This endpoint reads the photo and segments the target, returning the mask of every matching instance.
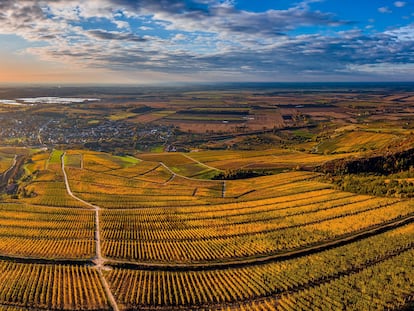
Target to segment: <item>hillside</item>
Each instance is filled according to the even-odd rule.
[[[207,164],[186,158],[185,170],[172,167],[185,155],[164,156],[126,157],[82,150],[56,150],[35,153],[25,166],[26,176],[20,186],[19,199],[6,199],[0,202],[0,265],[8,269],[0,288],[0,305],[15,309],[92,310],[168,310],[175,309],[216,310],[228,309],[261,310],[286,310],[316,306],[323,308],[327,303],[356,309],[378,291],[388,300],[376,299],[370,302],[377,309],[402,306],[410,300],[412,269],[414,204],[409,200],[361,195],[334,189],[331,184],[320,182],[321,175],[313,172],[293,171],[246,179],[213,181],[188,177],[179,173],[193,174],[190,163],[195,169]],[[367,288],[364,295],[355,295],[355,285]],[[43,280],[40,288],[34,278]],[[203,161],[210,158],[198,156]]]
[[[362,156],[343,159],[335,159],[327,162],[317,168],[317,170],[325,173],[340,174],[376,173],[386,175],[406,171],[414,166],[414,139],[409,137],[395,145],[389,145],[385,148],[378,149],[374,152],[367,153]]]

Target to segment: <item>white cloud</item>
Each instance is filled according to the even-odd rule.
[[[385,6],[386,7],[382,7],[378,8],[378,11],[381,13],[392,13],[392,12],[389,8]]]
[[[183,34],[176,34],[173,38],[172,40],[175,41],[182,41],[188,39],[186,38],[188,37]]]
[[[406,2],[402,1],[395,1],[394,4],[395,7],[399,7],[400,8],[405,6],[406,4]]]
[[[130,25],[129,23],[125,21],[113,20],[112,22],[116,25],[118,29],[123,29],[130,30]]]
[[[412,24],[407,26],[398,28],[393,30],[389,30],[384,32],[385,34],[396,38],[401,42],[414,42],[414,24]]]

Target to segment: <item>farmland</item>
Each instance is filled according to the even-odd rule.
[[[320,173],[292,171],[248,179],[222,181],[191,178],[177,172],[187,172],[173,167],[183,159],[183,166],[217,162],[217,153],[197,153],[189,157],[179,154],[134,157],[72,149],[38,153],[33,155],[26,171],[32,178],[24,184],[26,196],[18,200],[8,199],[0,204],[0,238],[1,268],[6,270],[0,289],[0,305],[13,308],[72,310],[120,309],[168,310],[176,308],[219,310],[227,309],[262,310],[292,310],[324,306],[329,296],[329,303],[338,307],[351,306],[356,309],[367,301],[378,309],[403,306],[412,300],[412,250],[414,205],[410,200],[383,198],[340,191],[322,180]],[[44,279],[41,287],[33,287],[34,278]],[[354,286],[367,288],[357,296]],[[376,282],[367,280],[367,275],[375,275]],[[270,150],[269,155],[277,154],[277,150]],[[388,300],[380,300],[383,294]]]
[[[376,91],[358,94],[345,92],[303,93],[299,99],[289,90],[275,94],[269,91],[228,92],[192,91],[160,94],[153,97],[141,95],[139,104],[127,96],[118,98],[116,104],[113,96],[103,97],[102,102],[68,104],[61,108],[50,103],[45,106],[19,106],[20,112],[34,113],[31,122],[47,113],[56,117],[59,113],[71,115],[62,123],[42,120],[42,128],[33,137],[37,144],[15,147],[6,139],[0,150],[0,174],[3,182],[0,203],[0,310],[253,310],[409,310],[414,305],[414,202],[411,195],[414,161],[410,120],[411,91],[393,96]],[[18,140],[28,142],[30,137],[16,125],[22,135]],[[75,136],[64,138],[73,121],[77,125],[71,129]],[[371,165],[382,168],[381,172],[368,171]],[[57,126],[58,137],[53,136],[52,126]],[[86,113],[75,122],[77,113]]]
[[[414,125],[412,119],[414,105],[412,91],[409,84],[402,87],[390,83],[367,87],[343,84],[331,88],[320,85],[302,86],[300,91],[288,85],[271,88],[249,87],[242,89],[223,87],[213,91],[201,87],[185,88],[112,88],[97,87],[73,89],[3,89],[3,97],[14,100],[24,93],[28,98],[44,95],[68,97],[68,93],[83,99],[86,93],[94,93],[100,100],[62,104],[50,102],[32,105],[2,106],[1,117],[3,126],[0,132],[1,143],[10,147],[21,146],[53,147],[60,145],[119,153],[126,153],[176,150],[181,151],[190,151],[202,149],[225,150],[229,149],[237,151],[244,150],[286,149],[310,151],[314,154],[351,154],[385,147],[410,134]]]

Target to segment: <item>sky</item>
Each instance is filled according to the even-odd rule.
[[[0,0],[0,83],[97,84],[105,83],[122,84],[182,83],[191,82],[294,82],[371,81],[414,81],[414,0],[395,1],[391,0],[109,0]]]

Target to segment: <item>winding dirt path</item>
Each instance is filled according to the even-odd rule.
[[[200,165],[212,170],[219,171],[220,171],[220,169],[213,167],[197,160],[191,157],[184,153],[181,153],[183,156],[192,161]]]
[[[189,177],[179,174],[175,172],[171,169],[165,164],[163,162],[159,162],[159,164],[163,167],[170,173],[184,179],[194,181],[203,182],[207,182],[219,184],[222,182],[218,180],[203,179],[200,179]]]
[[[287,260],[309,255],[358,241],[371,236],[414,222],[414,213],[404,217],[400,217],[378,225],[367,228],[358,232],[338,237],[332,240],[281,253],[269,254],[265,256],[255,256],[248,258],[242,258],[221,262],[207,262],[193,263],[171,264],[161,262],[157,263],[153,262],[133,262],[125,260],[115,260],[103,258],[101,252],[101,244],[99,214],[100,207],[85,201],[73,194],[71,190],[65,169],[64,160],[66,153],[62,153],[61,162],[64,179],[67,192],[71,197],[91,208],[95,211],[95,231],[96,253],[93,262],[98,272],[111,306],[115,311],[119,311],[117,304],[103,273],[105,269],[111,266],[120,266],[133,269],[153,270],[184,271],[210,270],[219,269],[227,269],[231,267],[240,267],[248,265],[258,265],[270,262]],[[347,274],[354,273],[360,269],[365,268],[361,266],[353,270],[340,275],[332,275],[329,280],[333,280]],[[191,178],[174,173],[168,166],[161,162],[159,163],[175,176],[178,176],[190,180],[201,180]],[[328,280],[324,278],[315,282],[323,284]],[[396,256],[399,252],[398,250],[395,254],[389,256]],[[223,195],[224,197],[225,186],[223,186]],[[407,249],[413,247],[411,244]],[[297,289],[301,291],[302,287]],[[385,258],[380,259],[385,261]]]
[[[16,165],[18,165],[17,160],[18,160],[18,156],[19,155],[15,154],[11,165],[7,168],[4,172],[0,173],[0,187],[6,186],[11,178],[13,174],[13,171],[16,170]]]
[[[100,223],[99,218],[99,211],[102,209],[98,206],[87,202],[73,194],[71,190],[67,175],[65,169],[64,158],[67,152],[64,152],[61,157],[61,166],[67,192],[71,197],[88,206],[94,209],[95,213],[95,231],[94,235],[95,241],[95,256],[93,262],[97,270],[102,284],[106,293],[108,299],[111,306],[114,311],[119,311],[118,306],[109,286],[102,272],[105,268],[104,264],[106,260],[102,257],[101,248]]]
[[[12,163],[9,168],[2,173],[4,175],[8,174],[14,167],[17,163],[17,161],[18,155],[16,154],[15,153]]]

